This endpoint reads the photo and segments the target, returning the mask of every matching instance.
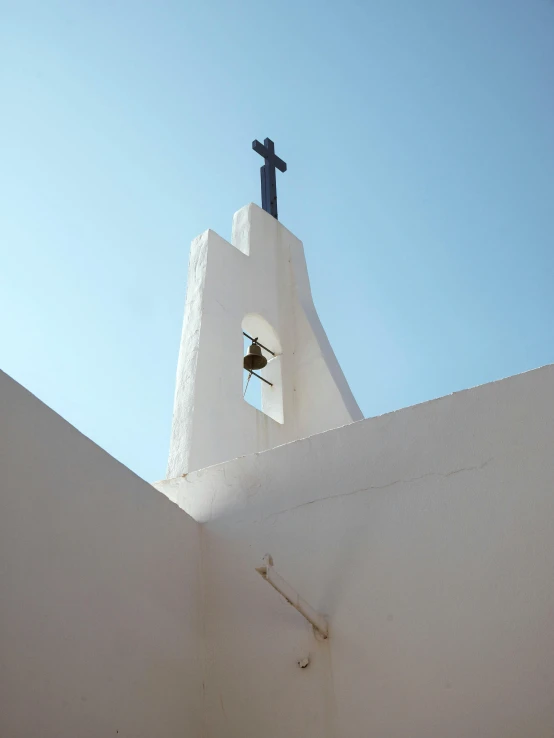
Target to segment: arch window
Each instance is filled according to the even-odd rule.
[[[283,397],[281,356],[281,344],[277,332],[262,316],[252,313],[246,315],[242,322],[242,330],[244,335],[244,353],[246,354],[254,338],[260,346],[261,354],[267,361],[266,366],[258,370],[253,374],[245,370],[243,374],[243,395],[246,402],[279,423],[284,423],[283,408]]]

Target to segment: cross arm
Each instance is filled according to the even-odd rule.
[[[283,173],[287,171],[287,165],[285,162],[275,155],[273,155],[273,162],[276,168]]]
[[[269,155],[269,150],[261,143],[260,143],[257,139],[252,142],[252,149],[257,153],[263,157],[268,158],[270,154]]]
[[[266,159],[269,159],[276,168],[283,173],[287,171],[287,164],[281,159],[272,152],[264,145],[257,140],[252,141],[252,149],[257,153]]]

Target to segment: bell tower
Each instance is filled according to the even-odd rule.
[[[177,372],[172,429],[167,477],[171,478],[244,455],[261,451],[362,419],[362,414],[352,394],[317,315],[312,299],[302,243],[270,213],[251,203],[234,215],[231,244],[209,230],[195,239],[191,245],[184,321]],[[261,382],[261,410],[252,406],[243,399],[243,375],[246,369],[252,382]],[[245,334],[252,343],[245,358],[243,342]]]

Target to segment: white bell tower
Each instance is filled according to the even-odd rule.
[[[167,476],[171,478],[244,455],[264,450],[358,420],[363,417],[334,354],[313,305],[302,243],[275,218],[253,203],[236,212],[233,222],[232,245],[209,229],[193,241],[191,247],[184,321],[177,372],[172,431]],[[269,364],[258,372],[269,383],[261,383],[261,411],[243,400],[243,330],[273,352],[262,351]],[[253,376],[251,382],[261,381]]]

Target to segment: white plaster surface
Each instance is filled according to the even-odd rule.
[[[241,458],[155,485],[203,523],[202,543],[205,596],[206,673],[206,737],[211,738],[288,738],[304,736],[346,738],[468,738],[553,738],[554,726],[554,366],[535,371]],[[264,582],[255,570],[269,551],[280,574],[316,609],[327,616],[330,629],[329,641],[316,641],[305,619]],[[309,657],[307,669],[298,669],[298,661]]]
[[[200,738],[203,728],[202,676],[203,670],[199,530],[197,523],[79,432],[5,374],[0,372],[0,731],[1,738],[96,738],[110,736],[141,738]]]
[[[312,300],[302,243],[279,222],[251,203],[236,213],[233,222],[232,245],[210,230],[202,234],[191,245],[185,312],[177,373],[173,423],[167,477],[173,477],[250,453],[264,450],[361,419],[362,414],[350,390],[319,320]],[[242,394],[243,323],[259,333],[259,340],[280,355],[260,373],[275,383],[274,388],[262,384],[262,412],[245,403]]]
[[[548,367],[377,418],[366,420],[156,484],[180,509],[118,463],[7,376],[0,374],[0,737],[106,736],[218,738],[446,738],[553,738],[554,729],[554,366]],[[256,573],[266,553],[272,553],[277,572],[329,623],[329,639],[317,640],[308,622]]]

